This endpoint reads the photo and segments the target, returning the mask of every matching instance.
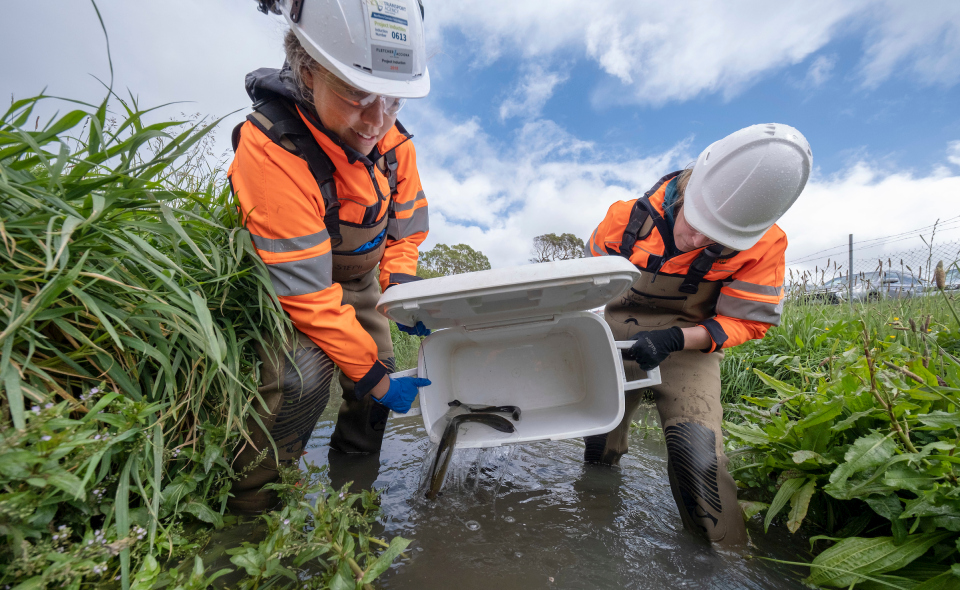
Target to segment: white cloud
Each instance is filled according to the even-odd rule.
[[[858,243],[903,233],[958,216],[956,195],[960,193],[960,176],[941,166],[925,177],[910,172],[885,170],[868,160],[862,160],[844,172],[825,178],[813,178],[796,204],[778,222],[788,236],[787,261],[794,261],[835,246],[840,246],[832,251],[832,260],[846,267],[848,234],[854,234],[854,241]],[[891,240],[864,251],[855,246],[854,259],[884,256],[924,246],[918,237],[899,236],[896,241]],[[953,223],[938,230],[937,242],[960,240],[960,225]],[[822,268],[827,258],[825,254],[807,263],[798,265],[798,268],[811,269],[816,265]]]
[[[482,129],[478,120],[454,121],[425,108],[413,123],[418,130],[417,149],[420,174],[430,205],[430,234],[424,250],[438,243],[466,243],[486,254],[495,266],[523,264],[530,258],[533,237],[545,233],[573,233],[585,241],[614,201],[635,198],[666,172],[689,160],[688,145],[685,141],[664,153],[636,159],[606,159],[594,144],[577,139],[551,121],[533,120],[501,143]]]
[[[830,78],[836,63],[836,56],[818,56],[813,62],[809,68],[804,81],[805,87],[815,88],[820,86]]]
[[[947,156],[947,160],[956,166],[960,166],[960,140],[956,141],[953,141],[948,144]]]
[[[218,117],[250,106],[243,84],[246,73],[260,67],[278,67],[283,62],[282,35],[285,28],[281,19],[258,13],[254,2],[237,3],[232,0],[133,2],[118,0],[97,0],[108,32],[115,74],[115,92],[126,99],[128,87],[140,100],[140,107],[155,107],[170,102],[185,101],[153,113],[160,120],[196,113]],[[72,0],[45,0],[40,4],[16,2],[4,6],[5,30],[0,39],[0,52],[7,56],[0,77],[0,96],[23,98],[37,94],[46,86],[48,95],[99,102],[107,92],[91,75],[109,82],[106,44],[91,3]],[[247,112],[234,114],[220,126],[218,150],[229,149],[229,128],[245,116]],[[43,34],[38,36],[36,24],[43,22]]]
[[[501,144],[484,130],[477,119],[455,122],[436,112],[425,110],[415,124],[421,132],[418,148],[420,172],[431,210],[431,232],[424,250],[438,243],[466,243],[486,254],[494,266],[524,264],[530,257],[533,237],[545,233],[573,233],[586,241],[613,202],[637,198],[665,173],[680,168],[713,138],[698,138],[696,143],[684,140],[665,152],[636,159],[624,159],[621,153],[611,157],[594,144],[580,141],[551,121],[535,120]],[[779,222],[789,236],[788,260],[794,260],[831,246],[844,245],[850,232],[858,243],[926,226],[957,215],[956,195],[960,193],[960,175],[941,165],[927,175],[881,168],[864,154],[863,159],[843,172],[827,177],[814,176],[799,201]],[[866,252],[857,251],[857,258],[901,251],[923,245],[921,240],[892,242]],[[938,241],[960,240],[960,224],[956,223],[938,232]],[[951,162],[960,163],[960,142],[950,143]],[[844,264],[847,251],[841,247],[831,258]],[[800,267],[823,265],[825,256]]]
[[[885,0],[875,7],[875,25],[868,34],[868,42],[863,61],[863,72],[864,84],[868,87],[875,87],[901,68],[913,72],[923,83],[951,85],[960,81],[960,3],[955,0],[929,0],[919,4],[897,0]]]
[[[897,0],[819,0],[791,3],[773,3],[762,0],[692,4],[651,0],[624,2],[606,0],[585,4],[578,0],[554,0],[546,10],[542,4],[509,0],[488,0],[480,12],[473,5],[454,2],[435,2],[428,5],[434,43],[440,43],[444,27],[458,28],[470,41],[476,63],[488,63],[503,54],[518,54],[541,63],[555,54],[566,60],[571,53],[588,57],[618,81],[597,91],[597,102],[634,102],[658,105],[673,100],[687,100],[704,93],[719,93],[728,99],[770,71],[801,62],[841,34],[861,26],[867,33],[866,52],[861,66],[864,78],[870,85],[884,81],[902,62],[925,83],[954,84],[960,75],[960,2],[949,0],[924,2],[923,7]],[[830,70],[828,58],[817,59],[809,81],[823,81]]]
[[[501,121],[517,116],[534,117],[538,116],[546,103],[552,96],[556,87],[566,81],[570,77],[566,73],[546,71],[541,65],[531,64],[525,69],[522,80],[513,90],[508,98],[502,102],[499,110]]]

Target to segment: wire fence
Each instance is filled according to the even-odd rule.
[[[910,249],[873,255],[858,255],[854,243],[852,265],[850,259],[850,250],[843,253],[832,251],[828,256],[818,259],[807,256],[798,260],[808,268],[797,268],[798,263],[788,264],[787,287],[792,294],[835,303],[851,299],[868,301],[886,297],[902,298],[920,296],[933,290],[933,276],[938,263],[943,263],[946,274],[947,289],[960,289],[960,240],[927,244]],[[849,275],[852,267],[853,276]]]

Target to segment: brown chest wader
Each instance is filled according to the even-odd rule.
[[[737,501],[736,484],[727,471],[728,460],[723,452],[720,374],[721,351],[705,353],[694,349],[672,353],[660,366],[662,383],[651,388],[664,432],[668,455],[668,474],[673,494],[685,528],[711,541],[728,546],[744,545],[747,540],[743,517]],[[639,331],[691,327],[715,316],[715,307],[723,283],[700,281],[718,257],[729,258],[737,254],[718,246],[694,260],[687,276],[656,275],[663,260],[653,260],[654,272],[645,271],[627,294],[606,306],[604,316],[616,340],[627,340]],[[585,460],[617,466],[622,455],[628,452],[628,438],[631,422],[641,402],[642,390],[625,391],[626,408],[621,424],[608,434],[585,438]],[[662,235],[671,230],[650,205],[647,218],[634,225],[636,234],[645,238],[656,224]],[[643,372],[635,362],[625,362],[626,380],[643,378]],[[628,260],[634,244],[625,236]],[[672,248],[672,236],[663,239]]]
[[[255,445],[242,445],[233,464],[239,477],[232,487],[228,505],[234,513],[258,513],[277,505],[277,494],[260,490],[262,485],[279,480],[277,465],[295,465],[303,453],[317,423],[328,402],[335,365],[322,349],[302,332],[295,330],[294,335],[276,335],[267,350],[257,346],[262,365],[259,393],[264,402],[259,411],[264,428],[251,419],[246,426]],[[362,328],[372,336],[378,347],[378,358],[393,370],[394,356],[388,320],[374,309],[380,293],[376,269],[384,253],[387,239],[385,235],[376,248],[360,253],[354,251],[376,238],[387,228],[396,190],[397,158],[392,150],[383,156],[381,170],[387,174],[391,189],[390,211],[379,221],[365,225],[341,221],[333,174],[336,169],[291,105],[280,99],[257,103],[248,119],[278,145],[306,160],[323,196],[326,211],[324,222],[331,237],[333,278],[342,288],[342,305],[351,305]],[[337,488],[354,479],[356,489],[369,489],[377,478],[379,459],[344,462],[342,453],[379,453],[389,410],[373,400],[369,393],[359,401],[355,395],[355,383],[341,373],[339,379],[343,394],[336,426],[330,442],[331,483]],[[234,131],[234,149],[239,139],[239,124]],[[274,456],[269,438],[275,442],[279,456]]]

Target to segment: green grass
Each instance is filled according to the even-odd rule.
[[[235,474],[229,462],[237,446],[249,441],[248,427],[259,427],[258,361],[252,344],[289,326],[246,231],[236,217],[229,187],[217,170],[206,168],[197,154],[213,124],[147,123],[149,112],[111,96],[111,103],[83,105],[34,129],[35,111],[45,96],[16,101],[0,119],[0,378],[0,533],[5,541],[0,552],[0,584],[40,587],[94,588],[118,581],[121,588],[202,588],[219,574],[192,560],[211,530],[225,525],[224,509]],[[232,587],[247,588],[297,582],[309,574],[309,587],[362,587],[386,569],[406,542],[398,539],[381,556],[379,541],[370,537],[370,524],[380,511],[370,495],[339,495],[318,476],[292,486],[299,474],[287,473],[284,510],[267,516],[270,534],[262,543],[240,547],[230,560],[240,574]],[[185,556],[191,557],[185,570],[174,567]],[[308,491],[320,499],[306,502]],[[407,343],[399,351],[410,357]]]

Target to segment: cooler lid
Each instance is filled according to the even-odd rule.
[[[619,256],[606,256],[526,265],[436,278],[398,285],[390,288],[380,298],[376,309],[389,318],[403,325],[413,326],[420,320],[427,328],[434,329],[490,323],[529,317],[539,317],[600,307],[627,291],[640,277],[641,273],[631,262]]]

